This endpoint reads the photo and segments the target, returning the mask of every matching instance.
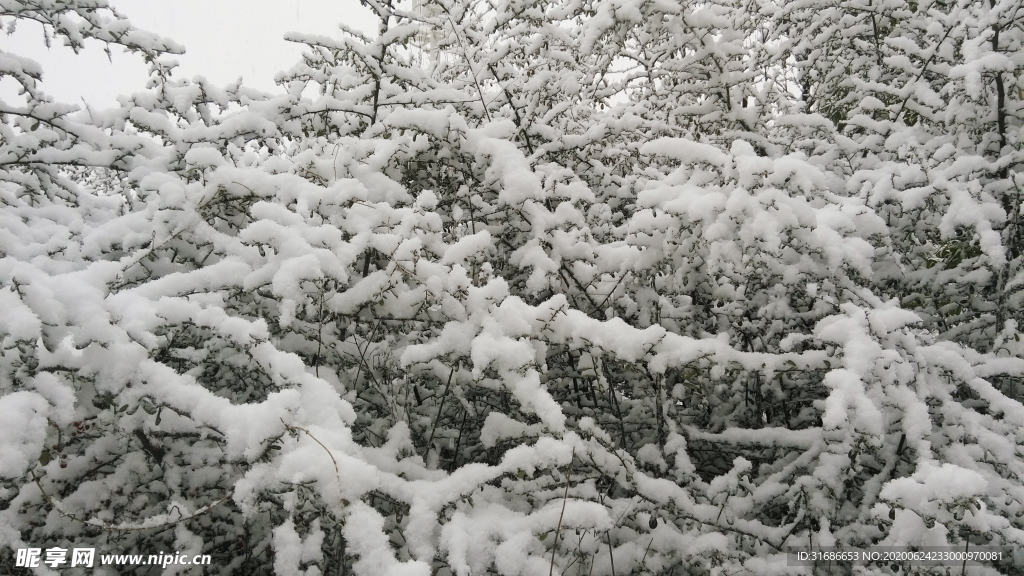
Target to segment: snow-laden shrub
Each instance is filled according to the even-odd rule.
[[[369,0],[382,25],[376,38],[293,36],[309,48],[302,62],[280,75],[283,95],[174,79],[161,55],[179,48],[135,30],[99,2],[6,3],[0,19],[38,19],[75,46],[88,37],[136,49],[154,64],[152,85],[112,110],[76,116],[35,89],[38,66],[4,52],[0,72],[26,87],[26,107],[4,103],[0,154],[0,541],[6,548],[94,546],[110,553],[198,552],[214,556],[212,567],[174,568],[184,573],[447,574],[812,573],[812,567],[785,566],[788,546],[1020,545],[1024,538],[1019,263],[1017,168],[1019,21],[1006,4],[888,3],[878,10],[814,3],[441,2],[422,12]],[[1013,560],[976,573],[1020,573]],[[829,55],[842,55],[843,73],[830,69]]]

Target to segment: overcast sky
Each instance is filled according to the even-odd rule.
[[[177,58],[181,65],[177,73],[187,77],[202,75],[221,86],[242,77],[247,85],[266,90],[274,89],[273,77],[299,60],[302,47],[282,40],[284,33],[295,31],[337,36],[339,22],[370,33],[376,26],[367,9],[360,6],[357,0],[112,0],[110,4],[128,17],[135,26],[170,38],[187,48],[186,54]],[[146,81],[146,67],[140,58],[114,51],[112,64],[97,43],[92,43],[85,53],[78,55],[56,42],[48,51],[43,41],[41,25],[21,21],[13,36],[0,35],[0,49],[35,59],[42,65],[44,73],[43,88],[59,101],[80,104],[83,98],[92,106],[112,106],[116,104],[116,96],[142,90]],[[8,79],[0,89],[0,99],[11,98],[13,82]]]

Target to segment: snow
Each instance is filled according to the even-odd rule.
[[[489,231],[483,230],[475,234],[464,236],[445,250],[442,260],[443,264],[449,264],[464,263],[465,260],[475,254],[486,250],[492,245],[493,241]]]
[[[22,302],[21,298],[9,287],[2,287],[0,291],[0,328],[3,332],[5,337],[5,348],[7,348],[6,339],[21,340],[33,340],[39,337],[42,325],[39,318],[33,313],[31,308]]]
[[[186,164],[190,164],[199,167],[217,167],[224,164],[224,159],[216,149],[208,147],[194,147],[185,154],[184,160]]]
[[[353,565],[354,572],[359,576],[427,576],[431,573],[429,564],[416,560],[399,562],[382,532],[383,520],[379,513],[364,504],[358,502],[353,504],[347,516],[346,528],[344,533],[353,553],[359,558]]]
[[[0,476],[7,478],[20,478],[40,456],[47,431],[47,417],[50,406],[42,396],[31,392],[13,392],[0,397],[0,438],[4,438],[0,446]]]
[[[305,570],[300,569],[300,565],[323,560],[323,555],[321,548],[323,544],[324,534],[320,528],[320,519],[314,520],[310,530],[310,534],[305,538],[300,537],[296,530],[293,519],[289,519],[273,530],[273,541],[275,554],[274,565],[275,573],[281,576],[319,576],[320,572],[319,568],[313,566]]]
[[[480,433],[480,441],[483,446],[488,448],[492,448],[500,441],[506,439],[511,439],[527,435],[537,435],[541,431],[539,427],[528,425],[512,419],[505,415],[497,412],[492,412],[486,419]]]

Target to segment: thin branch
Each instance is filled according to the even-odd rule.
[[[566,482],[561,511],[555,533],[555,537],[553,543],[551,560],[549,570],[549,576],[552,576],[554,567],[555,555],[556,554],[560,531],[564,516],[570,482],[570,473],[568,469],[566,472]],[[570,462],[570,467],[575,456],[575,447],[573,447]]]
[[[33,479],[44,498],[53,508],[61,516],[104,531],[117,532],[138,531],[169,527],[192,519],[204,514],[219,505],[225,502],[233,496],[233,491],[230,491],[220,499],[200,509],[188,516],[183,516],[176,505],[171,507],[180,514],[178,519],[149,526],[142,524],[130,524],[112,525],[97,519],[83,519],[71,513],[65,511],[62,504],[50,496],[42,486],[40,479],[33,473]]]
[[[338,483],[339,497],[341,493],[341,485],[340,470],[337,462],[330,449],[305,428],[290,425],[286,423],[281,419],[282,424],[285,426],[286,430],[293,431],[299,431],[303,432],[318,444],[326,451],[334,466]],[[342,504],[347,504],[346,500],[342,498],[341,499]]]
[[[444,403],[448,394],[452,381],[454,373],[454,366],[450,372],[449,378],[448,378],[445,389],[442,395],[438,409],[426,447],[426,453],[429,454],[437,427],[440,418],[443,410]]]

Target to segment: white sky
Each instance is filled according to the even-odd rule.
[[[127,17],[137,27],[169,38],[186,47],[187,53],[176,58],[180,64],[177,73],[185,78],[201,75],[218,85],[231,83],[241,76],[246,84],[258,89],[274,90],[273,77],[299,60],[303,47],[283,40],[283,34],[292,31],[338,36],[338,22],[374,34],[376,23],[367,9],[354,0],[110,0],[110,4]],[[92,106],[102,107],[115,106],[117,96],[143,90],[146,82],[146,66],[139,57],[114,50],[111,64],[98,41],[89,43],[86,50],[78,56],[57,41],[48,51],[44,44],[41,25],[21,21],[12,37],[0,33],[0,49],[37,60],[43,67],[43,89],[58,101],[71,104],[82,104],[82,98]],[[0,99],[9,100],[14,94],[14,82],[8,78],[0,87]]]

